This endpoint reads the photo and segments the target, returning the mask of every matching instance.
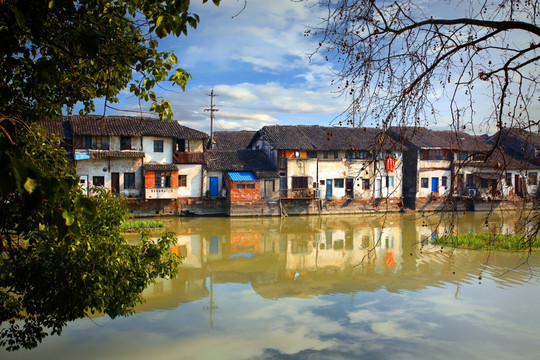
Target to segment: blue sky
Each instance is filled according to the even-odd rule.
[[[276,124],[287,125],[294,124],[329,125],[336,116],[346,108],[345,99],[337,95],[336,88],[330,87],[332,76],[331,65],[317,54],[309,60],[308,56],[316,47],[316,38],[303,36],[307,25],[316,25],[321,14],[308,3],[285,0],[249,0],[245,9],[243,0],[223,0],[219,8],[209,3],[202,5],[202,1],[192,1],[192,11],[200,16],[201,22],[196,30],[190,29],[187,37],[168,37],[160,41],[161,50],[173,50],[179,59],[179,64],[194,76],[183,93],[179,87],[172,88],[164,83],[163,90],[157,89],[161,96],[171,101],[176,119],[182,124],[208,133],[210,127],[209,112],[203,110],[210,107],[210,97],[206,95],[214,88],[216,96],[214,101],[217,108],[215,130],[256,130],[263,126]],[[144,103],[140,108],[137,100],[124,91],[120,103],[112,106],[126,110],[148,111]],[[100,113],[100,105],[96,102],[96,111]],[[107,114],[111,115],[116,112],[108,109]]]
[[[267,125],[292,125],[296,124],[317,125],[337,125],[335,120],[347,107],[347,99],[339,95],[336,86],[332,87],[331,82],[337,69],[318,54],[308,57],[317,48],[317,38],[304,35],[307,26],[316,26],[325,14],[323,10],[314,6],[317,1],[273,0],[248,0],[244,10],[244,0],[223,0],[218,8],[210,1],[203,6],[201,0],[193,0],[191,4],[191,11],[199,15],[201,20],[197,30],[189,29],[187,37],[168,37],[160,41],[161,50],[173,50],[179,59],[179,64],[194,76],[183,93],[179,88],[163,84],[157,91],[160,96],[171,101],[176,119],[182,124],[208,133],[210,128],[209,112],[203,110],[210,107],[210,99],[208,95],[213,88],[215,93],[216,117],[215,130],[255,130]],[[470,15],[475,3],[469,7],[459,2],[442,0],[433,2],[420,0],[416,2],[425,13],[435,17],[448,18]],[[439,112],[435,122],[424,124],[430,128],[447,129],[451,118],[448,108],[448,97],[439,89],[435,89]],[[483,89],[475,100],[474,122],[481,123],[493,109],[493,97]],[[121,103],[112,105],[118,108],[137,112],[124,114],[136,115],[148,111],[149,105],[141,104],[125,90],[120,97]],[[473,130],[477,133],[491,132],[490,122],[484,122],[483,128]],[[96,102],[96,113],[102,112],[102,103]],[[540,110],[537,102],[531,109],[536,115]],[[115,110],[108,110],[107,115],[115,115]]]

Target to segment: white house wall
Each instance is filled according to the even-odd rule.
[[[93,159],[77,161],[76,164],[76,171],[79,176],[88,176],[88,186],[90,190],[94,186],[93,181],[94,176],[104,176],[104,188],[111,190],[111,173],[119,173],[119,186],[120,184],[119,194],[124,196],[133,197],[140,197],[143,180],[142,175],[142,163],[141,159],[125,158],[112,158],[110,159]],[[124,173],[135,173],[135,189],[124,189]]]
[[[180,164],[182,165],[177,165],[179,170],[178,175],[186,175],[187,179],[187,187],[179,187],[177,195],[179,197],[202,197],[202,164]]]
[[[171,138],[144,136],[143,139],[143,150],[145,153],[145,163],[153,163],[172,164],[173,160],[173,139]],[[154,140],[163,140],[163,152],[154,152]]]

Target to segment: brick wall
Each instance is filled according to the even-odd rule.
[[[153,171],[146,171],[145,174],[145,187],[146,189],[155,187],[155,172]]]
[[[226,186],[228,190],[229,198],[230,202],[241,201],[257,201],[261,199],[260,188],[260,181],[240,181],[232,182],[227,176],[226,181]],[[238,185],[244,185],[245,188],[241,189],[238,189]],[[254,185],[254,188],[247,188],[248,185]]]

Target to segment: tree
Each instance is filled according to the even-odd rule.
[[[538,67],[540,60],[540,30],[538,23],[540,3],[532,0],[460,1],[455,10],[456,17],[439,17],[426,13],[442,2],[427,3],[409,0],[399,2],[370,0],[350,1],[318,0],[319,5],[327,8],[327,16],[320,27],[308,30],[308,34],[320,37],[319,52],[340,65],[336,79],[342,92],[354,96],[345,119],[351,123],[353,113],[359,123],[370,123],[384,128],[401,125],[409,127],[436,123],[441,109],[440,99],[447,99],[452,129],[475,131],[480,123],[491,126],[491,132],[507,127],[529,128],[540,123],[532,112],[534,106],[538,106],[537,86],[540,74]],[[489,114],[479,119],[478,111],[482,104],[480,100],[487,92],[493,101]]]
[[[128,245],[120,233],[120,223],[127,218],[126,205],[121,199],[104,192],[95,198],[87,198],[81,194],[75,172],[69,165],[58,140],[50,139],[34,124],[46,117],[57,117],[81,103],[83,114],[95,110],[94,99],[103,97],[107,103],[117,101],[117,95],[126,87],[142,101],[151,103],[150,108],[164,120],[172,117],[170,103],[157,97],[153,89],[159,82],[169,81],[184,88],[190,75],[181,68],[173,69],[177,61],[173,53],[158,50],[158,37],[186,35],[188,27],[196,28],[199,17],[189,12],[189,0],[1,0],[0,5],[0,99],[0,168],[3,175],[0,179],[0,284],[0,345],[12,350],[35,347],[49,332],[59,334],[68,321],[97,312],[113,317],[132,313],[136,303],[141,301],[140,292],[158,276],[174,276],[179,260],[169,252],[174,239],[169,233],[152,242],[145,234],[138,246]]]
[[[540,98],[538,94],[540,54],[540,2],[536,0],[461,1],[451,2],[406,0],[402,1],[372,0],[316,0],[317,5],[326,10],[320,26],[308,29],[305,35],[317,37],[319,46],[315,53],[338,65],[335,80],[342,94],[353,98],[340,120],[356,126],[374,125],[384,131],[395,126],[406,139],[407,131],[419,126],[429,127],[440,123],[441,117],[448,116],[458,144],[460,143],[459,132],[480,133],[489,132],[498,134],[489,139],[493,147],[483,162],[496,161],[491,171],[498,172],[498,182],[506,181],[504,171],[508,160],[502,135],[505,129],[536,133],[540,124],[538,114]],[[540,231],[540,223],[536,211],[540,192],[536,192],[533,211],[522,213],[523,229],[527,228],[525,239],[530,246]],[[530,161],[532,157],[522,150],[517,159]]]

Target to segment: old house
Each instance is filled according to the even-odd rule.
[[[534,132],[516,128],[504,128],[486,140],[493,147],[498,147],[488,161],[493,167],[497,169],[496,173],[500,179],[503,196],[516,196],[524,198],[536,195],[539,184],[540,164],[540,134]]]
[[[202,193],[202,168],[203,158],[202,154],[207,134],[185,127],[174,121],[169,122],[151,118],[111,116],[92,116],[68,116],[61,119],[46,120],[42,123],[50,133],[59,133],[69,145],[71,155],[83,190],[90,196],[94,187],[103,187],[124,196],[148,200],[200,197]]]
[[[257,132],[250,144],[251,149],[264,151],[276,166],[280,177],[281,199],[324,199],[328,202],[334,200],[360,200],[371,201],[375,199],[383,199],[398,203],[401,198],[402,166],[402,153],[400,148],[393,147],[393,139],[388,139],[380,130],[372,128],[355,128],[312,126],[265,126]]]
[[[463,132],[445,131],[436,131],[421,127],[411,128],[396,128],[389,129],[389,135],[409,148],[405,151],[404,160],[404,181],[403,186],[405,205],[413,209],[426,209],[444,201],[445,197],[455,192],[467,192],[467,179],[471,179],[472,173],[479,173],[475,162],[482,160],[489,148],[483,139]],[[472,180],[468,183],[472,186]]]
[[[209,197],[214,197],[218,196],[225,197],[230,201],[256,201],[262,199],[271,199],[277,196],[279,190],[276,169],[262,151],[242,150],[215,150],[205,152],[205,166],[207,173],[206,195]]]

